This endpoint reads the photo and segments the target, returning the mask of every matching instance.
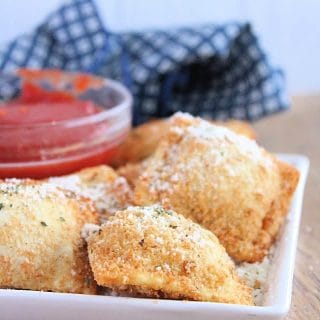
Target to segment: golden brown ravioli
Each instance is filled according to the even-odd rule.
[[[237,261],[244,261],[253,262],[261,260],[267,253],[287,213],[291,198],[298,181],[299,174],[295,168],[282,162],[256,144],[256,142],[222,127],[213,125],[206,121],[184,114],[179,113],[172,118],[170,130],[165,136],[154,154],[147,161],[146,168],[136,183],[134,200],[137,205],[148,205],[159,203],[167,208],[172,209],[197,222],[214,233],[226,248],[229,255]]]
[[[89,201],[46,183],[41,183],[30,180],[12,180],[0,181],[0,288],[13,288],[61,292],[94,294],[96,290],[96,285],[93,279],[87,256],[85,243],[81,237],[80,232],[85,223],[98,223],[97,214]]]
[[[118,151],[114,158],[112,165],[116,167],[122,166],[128,163],[137,163],[149,157],[155,150],[162,139],[168,131],[170,126],[168,119],[161,119],[147,122],[133,129],[128,136],[124,143],[120,146]],[[211,122],[221,126],[226,127],[238,134],[240,134],[252,139],[256,139],[256,134],[250,124],[246,122],[237,120],[230,120],[223,122]]]
[[[100,220],[103,221],[118,210],[124,209],[132,202],[132,191],[125,178],[118,175],[112,168],[105,165],[90,167],[79,171],[69,175],[58,177],[49,178],[49,183],[59,186],[65,189],[70,190],[84,197],[91,199],[99,212]]]
[[[99,228],[95,229],[87,238],[89,258],[95,279],[99,285],[112,289],[117,293],[146,297],[177,299],[182,299],[252,305],[253,301],[250,289],[236,276],[234,264],[214,234],[171,210],[165,210],[157,205],[148,207],[130,207],[126,210],[118,212]]]

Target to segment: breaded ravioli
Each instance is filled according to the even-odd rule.
[[[239,262],[244,261],[250,262],[261,261],[268,251],[288,211],[290,200],[298,182],[299,174],[297,170],[291,166],[280,161],[274,156],[258,146],[255,141],[236,134],[225,128],[213,125],[206,121],[184,114],[178,113],[171,120],[171,128],[152,157],[147,160],[146,168],[136,183],[134,200],[136,205],[150,205],[158,202],[167,208],[172,209],[192,219],[213,232],[225,247],[230,256]]]
[[[117,173],[125,178],[132,189],[134,189],[135,185],[138,180],[138,179],[143,172],[146,168],[147,164],[147,161],[140,161],[142,162],[132,163],[128,163],[122,167],[118,168]]]
[[[119,148],[112,162],[113,167],[118,167],[124,165],[128,163],[135,163],[143,160],[148,157],[152,154],[159,143],[164,133],[168,131],[169,123],[167,119],[157,120],[150,121],[139,126],[131,130],[127,138]]]
[[[12,179],[0,182],[0,288],[9,288],[39,290],[60,292],[93,294],[97,292],[88,261],[86,246],[85,242],[82,238],[80,232],[85,223],[98,223],[97,214],[89,201],[76,196],[72,193],[64,191],[47,183],[41,183],[30,180],[21,180]]]
[[[252,292],[236,275],[234,264],[214,234],[171,210],[165,210],[159,206],[151,206],[149,207],[130,207],[126,210],[118,212],[99,228],[97,228],[87,237],[89,260],[95,279],[99,285],[112,289],[117,293],[146,297],[208,301],[249,305],[253,304]]]
[[[118,167],[130,163],[137,163],[149,157],[155,150],[162,139],[168,131],[170,126],[170,121],[167,119],[163,119],[159,120],[152,120],[133,129],[125,141],[120,147],[113,161],[113,166]],[[230,120],[223,122],[211,122],[221,126],[226,127],[238,134],[243,135],[251,139],[255,139],[256,135],[251,125],[247,122],[236,120]]]
[[[65,176],[49,178],[50,183],[72,191],[84,197],[91,199],[94,203],[99,213],[102,222],[115,212],[119,210],[124,209],[132,202],[132,191],[125,178],[120,176],[111,168],[105,165],[101,165],[84,169],[73,174]]]

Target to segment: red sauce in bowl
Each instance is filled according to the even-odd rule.
[[[64,90],[47,90],[32,81],[24,81],[19,98],[17,98],[0,106],[0,178],[13,177],[19,177],[42,178],[70,173],[85,167],[108,163],[112,159],[117,147],[124,138],[129,128],[128,124],[123,126],[119,130],[115,130],[113,121],[120,121],[113,117],[100,117],[106,110],[90,100],[81,100],[72,92]],[[87,76],[74,77],[74,87],[78,93],[86,90],[90,83]]]
[[[6,125],[13,124],[17,125],[22,124],[32,124],[47,123],[68,120],[85,117],[91,115],[101,112],[103,109],[90,101],[76,99],[72,94],[65,91],[49,91],[44,89],[37,85],[27,82],[23,84],[20,97],[1,105],[0,112],[0,125]],[[1,153],[0,155],[0,162],[1,160]]]

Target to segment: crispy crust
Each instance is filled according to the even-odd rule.
[[[172,127],[153,156],[149,158],[147,168],[139,178],[136,184],[134,201],[138,205],[149,205],[155,203],[159,203],[180,213],[192,219],[212,231],[226,248],[228,253],[238,262],[244,261],[251,262],[261,261],[268,251],[287,213],[291,198],[298,181],[299,174],[295,168],[283,163],[272,155],[256,145],[254,141],[235,134],[224,128],[212,125],[202,119],[179,115],[172,118]]]
[[[91,203],[87,200],[47,184],[29,180],[15,180],[0,181],[0,201],[1,205],[0,216],[0,287],[49,291],[92,294],[96,293],[96,285],[93,279],[86,252],[86,245],[80,235],[80,231],[85,223],[97,223],[97,214]]]
[[[221,122],[212,121],[212,125],[213,124],[225,127],[231,130],[236,133],[244,136],[250,139],[255,140],[257,139],[256,133],[253,128],[248,122],[237,120],[232,119],[227,121]]]
[[[146,297],[197,300],[252,305],[253,301],[250,289],[242,283],[236,274],[233,263],[215,236],[210,232],[180,215],[157,206],[150,207],[130,207],[124,211],[118,212],[88,238],[88,250],[90,263],[95,279],[99,285],[110,288],[121,294]]]
[[[154,151],[161,139],[164,133],[168,131],[169,124],[167,120],[154,120],[143,124],[131,130],[128,136],[124,142],[119,148],[116,155],[114,157],[112,164],[116,168],[124,165],[128,163],[135,163],[141,161],[146,158],[150,156]]]
[[[146,169],[147,163],[146,161],[140,161],[142,162],[134,163],[129,163],[121,167],[117,170],[117,173],[121,176],[125,177],[131,188],[134,189],[135,185],[138,180],[138,179],[145,169]]]
[[[293,195],[299,180],[299,172],[294,168],[288,164],[276,159],[277,164],[281,179],[280,193],[276,200],[272,204],[270,210],[266,214],[263,220],[262,230],[259,241],[262,243],[260,244],[266,243],[265,250],[269,250],[269,243],[273,243],[275,240],[279,230],[288,212],[291,201]]]
[[[70,190],[93,201],[99,213],[100,219],[102,222],[117,211],[125,208],[130,204],[132,204],[132,191],[125,178],[119,176],[112,168],[105,165],[101,165],[84,169],[70,175],[59,177],[49,178],[49,182],[65,189]]]
[[[129,163],[137,163],[149,157],[155,150],[162,139],[168,131],[170,126],[168,119],[161,120],[152,120],[133,129],[125,141],[120,147],[114,158],[112,165],[115,167],[119,167]],[[256,134],[250,124],[243,121],[235,120],[231,120],[224,122],[212,122],[220,126],[224,126],[237,133],[245,136],[251,139],[256,139]]]

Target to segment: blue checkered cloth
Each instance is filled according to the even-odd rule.
[[[92,0],[73,0],[66,3],[53,13],[38,27],[31,33],[19,37],[7,44],[0,47],[0,71],[12,71],[19,67],[44,68],[58,68],[73,71],[83,71],[119,80],[129,87],[134,96],[134,125],[151,118],[166,117],[179,110],[206,117],[221,119],[232,118],[254,120],[269,114],[288,108],[283,72],[270,64],[249,23],[229,23],[222,25],[207,25],[199,27],[159,31],[116,33],[106,30],[99,16],[96,6]],[[0,77],[0,99],[9,99],[17,93],[16,83]]]

